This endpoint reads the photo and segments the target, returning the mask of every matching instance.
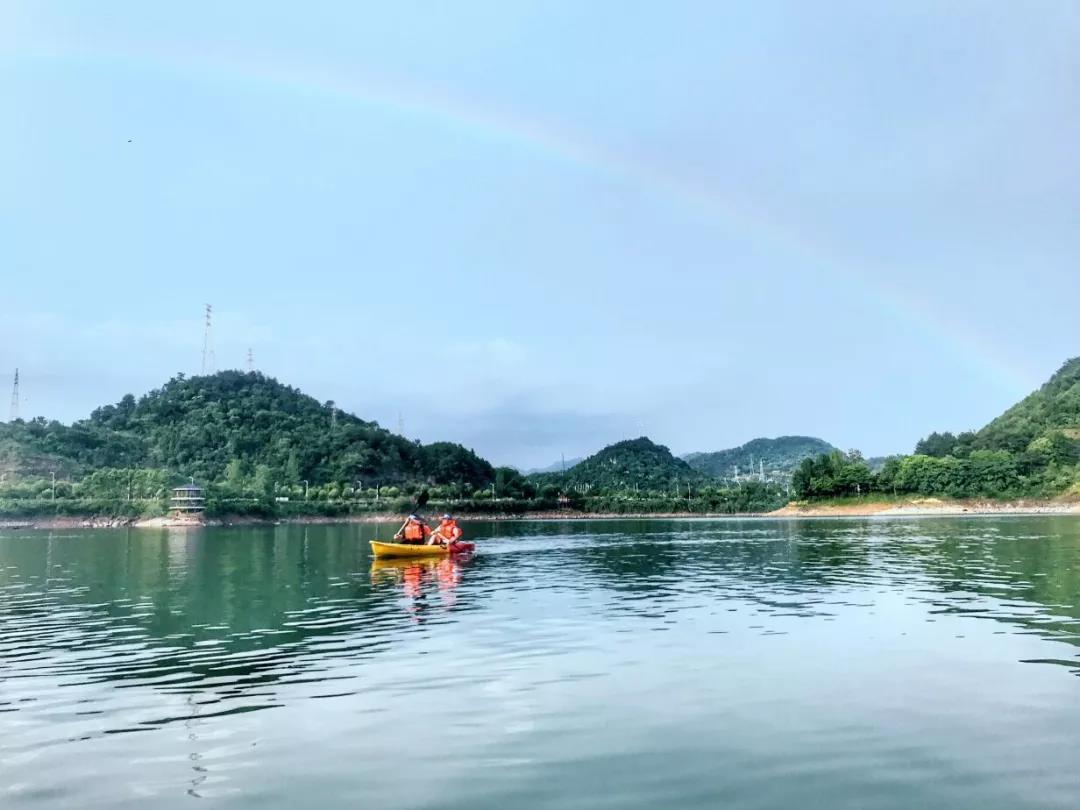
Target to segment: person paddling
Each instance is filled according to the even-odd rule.
[[[450,546],[459,541],[463,533],[453,517],[449,514],[445,514],[441,517],[439,526],[431,534],[428,540],[428,544],[436,544]]]
[[[423,544],[430,541],[431,529],[421,518],[414,514],[408,516],[408,518],[403,526],[395,536],[395,540],[399,541],[406,544]]]

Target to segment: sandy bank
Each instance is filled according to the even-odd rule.
[[[774,512],[768,516],[782,518],[813,517],[927,516],[1002,515],[1080,514],[1080,503],[1069,501],[1035,500],[996,501],[972,499],[968,500],[953,500],[933,498],[920,498],[903,501],[872,501],[832,504],[792,503]]]

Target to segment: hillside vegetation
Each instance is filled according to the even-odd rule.
[[[733,450],[691,456],[689,463],[645,437],[614,443],[563,472],[523,476],[511,467],[496,468],[470,450],[452,443],[423,444],[411,441],[263,375],[235,371],[190,378],[181,375],[138,399],[130,395],[69,426],[40,418],[0,425],[0,516],[31,514],[152,514],[164,511],[168,487],[193,476],[206,489],[210,508],[220,513],[247,512],[269,515],[404,510],[421,490],[428,490],[433,502],[475,512],[511,512],[567,508],[590,512],[743,512],[772,510],[788,498],[787,480],[724,482],[728,466],[751,469],[751,458],[765,462],[767,474],[789,469],[799,455],[827,449],[797,463],[789,484],[797,499],[836,498],[874,494],[998,498],[1080,496],[1080,358],[1067,362],[1045,385],[980,430],[958,434],[934,432],[918,443],[915,454],[867,462],[858,452],[841,453],[819,439],[804,436],[756,440]]]
[[[41,419],[0,425],[0,472],[28,475],[49,473],[83,475],[102,468],[157,468],[207,481],[258,473],[268,480],[286,485],[361,482],[389,484],[416,481],[484,486],[494,480],[494,468],[471,451],[451,443],[419,444],[317,400],[262,374],[227,371],[213,375],[188,378],[177,376],[161,388],[136,399],[130,394],[114,405],[98,408],[89,417],[70,426]]]

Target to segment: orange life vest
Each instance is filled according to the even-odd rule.
[[[439,535],[446,543],[451,543],[459,539],[462,535],[462,530],[457,525],[455,520],[444,520],[440,522],[438,530]]]
[[[414,540],[412,541],[424,540],[429,531],[421,522],[409,520],[406,524],[403,535],[405,540]]]

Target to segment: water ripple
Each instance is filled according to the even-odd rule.
[[[812,782],[824,806],[1015,806],[1019,796],[1041,795],[1047,806],[1068,806],[1080,789],[1066,752],[1080,740],[1080,681],[1080,528],[1075,520],[1048,517],[1017,520],[717,521],[601,521],[475,524],[482,552],[473,559],[372,563],[365,542],[386,527],[288,527],[177,532],[18,533],[0,537],[0,710],[6,721],[0,744],[0,796],[38,807],[180,804],[194,796],[237,801],[282,796],[329,805],[488,807],[713,805],[722,797],[744,806],[790,804]],[[424,773],[406,781],[390,778],[400,751],[434,754]],[[460,778],[454,759],[492,766]]]

